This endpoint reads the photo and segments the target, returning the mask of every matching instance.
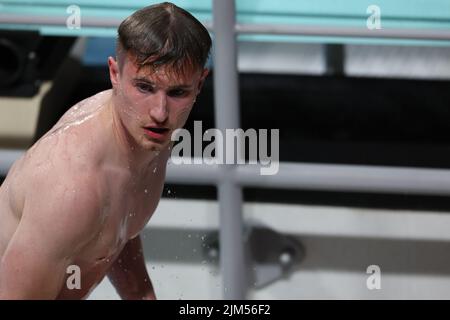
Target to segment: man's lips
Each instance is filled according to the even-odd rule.
[[[147,135],[152,138],[159,140],[165,140],[170,130],[168,128],[162,127],[144,127],[144,129]]]

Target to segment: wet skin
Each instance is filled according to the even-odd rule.
[[[95,95],[73,106],[46,135],[37,142],[13,165],[0,189],[0,298],[13,299],[78,299],[85,298],[107,274],[122,298],[155,298],[150,279],[145,268],[139,234],[146,225],[157,207],[164,183],[165,169],[171,146],[170,135],[174,130],[183,127],[208,70],[196,70],[181,78],[165,67],[158,70],[138,69],[128,55],[121,70],[114,59],[109,59],[110,76],[113,88]],[[66,271],[69,265],[78,265],[81,271],[81,289],[69,289],[65,284],[69,275]]]

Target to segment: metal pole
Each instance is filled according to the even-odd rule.
[[[279,163],[279,173],[268,176],[260,175],[260,166],[253,165],[239,166],[235,172],[237,181],[242,185],[263,188],[296,189],[351,192],[377,192],[397,194],[436,195],[450,196],[450,169],[433,169],[351,165],[330,165],[295,163],[285,163]]]
[[[431,29],[391,28],[375,30],[369,30],[365,28],[333,26],[297,25],[265,24],[246,24],[237,24],[233,27],[236,33],[247,34],[286,35],[309,36],[343,37],[362,38],[406,39],[417,40],[425,40],[446,41],[450,40],[450,31],[446,29]],[[5,24],[48,25],[66,27],[67,16],[18,15],[16,14],[6,14],[2,13],[0,16],[0,24]],[[84,27],[116,28],[123,19],[118,18],[83,16],[82,25]],[[208,21],[203,21],[204,26],[212,31],[212,24]]]
[[[354,165],[333,165],[280,162],[279,171],[276,175],[260,175],[260,165],[241,165],[231,172],[220,170],[220,165],[191,164],[181,165],[168,165],[166,180],[169,183],[178,183],[198,185],[214,185],[225,179],[232,179],[242,186],[252,186],[261,188],[318,190],[348,192],[378,192],[396,194],[450,196],[450,169],[412,168],[376,166]],[[0,177],[6,175],[14,161],[24,154],[25,150],[16,150],[0,149]]]
[[[375,192],[398,194],[445,196],[450,196],[450,169],[411,168],[355,165],[333,165],[280,162],[278,174],[272,175],[260,175],[260,165],[239,165],[233,173],[233,179],[242,186],[275,189],[296,189],[326,191],[353,192]],[[166,181],[170,183],[201,184],[211,185],[223,179],[218,169],[208,165],[177,165],[168,167]]]
[[[215,115],[216,127],[223,132],[227,129],[239,128],[239,100],[237,62],[236,36],[234,32],[235,20],[235,5],[234,0],[213,0],[213,19],[215,43],[214,52],[214,81]],[[218,197],[220,212],[220,260],[223,279],[223,293],[225,299],[245,299],[246,289],[243,232],[242,205],[242,190],[233,178],[236,165],[223,165],[218,169],[222,171],[222,178],[218,183]]]
[[[238,24],[234,27],[237,33],[246,34],[288,35],[309,36],[351,37],[362,38],[381,38],[400,39],[423,40],[442,40],[446,41],[450,40],[450,30],[446,29],[431,29],[393,28],[370,30],[366,28],[349,27],[327,26],[323,27],[310,25],[294,25],[260,24]]]
[[[67,19],[68,16],[62,16],[58,15],[52,16],[32,15],[28,15],[6,14],[2,13],[4,14],[0,14],[0,24],[14,24],[37,25],[49,25],[53,26],[66,27]],[[116,28],[119,26],[123,19],[118,18],[83,16],[81,20],[81,27],[88,27],[111,28]]]

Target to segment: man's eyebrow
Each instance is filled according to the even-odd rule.
[[[150,80],[144,77],[136,77],[132,79],[134,80],[132,81],[139,81],[146,82],[153,85],[154,83]]]
[[[170,86],[169,89],[185,89],[189,88],[193,86],[193,84],[178,84],[176,85]],[[154,86],[155,84],[155,83],[148,79],[144,77],[137,77],[132,80],[134,81],[138,81],[145,82],[149,84]]]

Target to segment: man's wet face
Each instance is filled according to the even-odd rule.
[[[170,143],[171,134],[175,129],[183,127],[188,117],[207,71],[199,70],[191,72],[184,76],[178,75],[164,65],[156,69],[149,66],[139,69],[128,56],[119,72],[115,86],[115,106],[123,124],[138,146],[150,150],[161,150]]]

